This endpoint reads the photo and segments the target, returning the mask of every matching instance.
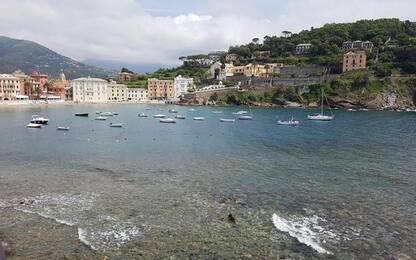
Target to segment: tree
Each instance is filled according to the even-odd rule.
[[[253,38],[252,41],[253,43],[258,44],[259,42],[259,38],[255,37],[257,38]]]
[[[282,34],[284,38],[287,38],[291,36],[292,34],[292,32],[288,31],[282,31]]]
[[[33,85],[34,84],[28,81],[25,81],[24,83],[24,87],[25,95],[30,96],[32,95]]]

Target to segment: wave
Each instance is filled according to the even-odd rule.
[[[88,241],[86,237],[87,237],[87,233],[86,230],[82,229],[83,228],[78,228],[78,237],[81,242],[87,246],[94,250],[97,250],[97,248],[96,248]]]
[[[331,231],[326,231],[323,227],[319,226],[319,221],[323,221],[325,220],[315,215],[308,218],[295,218],[291,220],[286,219],[278,216],[277,214],[273,214],[272,219],[274,226],[279,230],[287,233],[291,236],[298,239],[298,241],[306,245],[311,247],[319,253],[324,254],[331,254],[333,253],[322,247],[321,242],[322,238],[324,240],[330,238],[335,238],[337,235]]]

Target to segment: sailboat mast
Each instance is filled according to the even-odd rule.
[[[321,115],[325,114],[323,112],[323,87],[321,90],[322,97],[321,98]]]

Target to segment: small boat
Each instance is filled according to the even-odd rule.
[[[149,116],[144,113],[141,113],[137,116],[140,117],[147,117]]]
[[[158,114],[153,116],[155,118],[164,118],[167,116],[163,114]]]
[[[33,115],[31,120],[30,123],[40,124],[44,125],[48,124],[49,120],[49,119],[42,117],[41,117],[37,115]]]
[[[186,116],[182,115],[177,115],[176,114],[175,119],[186,119]]]
[[[188,111],[192,112],[197,111],[193,108],[189,109]]]
[[[219,111],[215,110],[216,111],[211,111],[215,114],[221,114],[222,112],[223,111]]]
[[[246,116],[248,115],[244,116],[241,116],[237,119],[242,120],[253,120],[253,117],[251,116]]]
[[[110,112],[114,115],[119,115],[119,113],[117,112]]]
[[[100,111],[96,111],[95,114],[99,115],[99,114],[103,113]]]
[[[239,112],[234,112],[231,114],[237,115],[241,115],[248,114],[248,112],[246,111],[237,111]]]
[[[123,127],[123,123],[110,123],[110,125],[108,126],[112,127],[116,127],[120,128]]]
[[[352,112],[358,111],[356,109],[350,108],[348,109],[347,110],[347,111]]]
[[[279,125],[291,126],[295,126],[299,125],[299,121],[293,119],[293,117],[289,120],[280,120],[276,123]]]
[[[145,110],[151,110],[151,108],[145,108]]]
[[[105,116],[98,116],[94,119],[97,120],[102,120],[100,121],[106,120],[109,118]]]
[[[103,112],[98,115],[102,116],[105,116],[106,117],[115,115],[111,112]]]
[[[362,108],[358,110],[362,111],[368,111],[370,109],[364,108]]]
[[[61,126],[57,126],[57,130],[60,131],[68,131],[71,129],[69,127]]]
[[[89,113],[75,113],[75,116],[84,117],[88,117],[89,115]]]
[[[32,123],[30,123],[25,127],[30,128],[41,128],[42,126],[42,124]]]
[[[234,123],[235,121],[234,117],[233,119],[222,118],[221,117],[220,122],[227,122]]]
[[[174,109],[169,109],[168,112],[171,113],[177,113],[179,112]]]
[[[205,117],[193,117],[193,120],[200,121],[206,120],[205,119]]]
[[[416,109],[408,108],[407,107],[406,112],[416,112]]]
[[[176,120],[171,118],[162,118],[158,121],[161,123],[176,123]]]
[[[308,120],[323,121],[330,121],[334,119],[335,117],[334,115],[328,116],[330,115],[324,115],[324,108],[323,104],[324,94],[323,88],[321,91],[322,92],[321,103],[321,112],[320,114],[316,114],[308,115],[307,118]]]

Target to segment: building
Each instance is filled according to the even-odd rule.
[[[18,78],[19,79],[19,83],[20,93],[22,95],[28,96],[30,100],[31,99],[38,99],[42,93],[42,90],[40,86],[40,83],[36,81],[31,77],[27,75],[23,72],[20,70],[16,70],[18,71],[13,72],[13,76]]]
[[[359,50],[361,49],[366,50],[370,50],[370,51],[374,48],[374,44],[370,41],[347,41],[342,44],[342,49],[347,50],[352,50],[356,49]]]
[[[109,102],[110,101],[127,101],[128,99],[128,89],[126,85],[124,84],[119,84],[114,81],[111,81],[108,85],[107,94]]]
[[[29,76],[34,79],[34,81],[38,82],[39,83],[42,90],[42,91],[44,90],[44,86],[48,81],[48,75],[44,74],[41,74],[37,71],[33,71],[31,75]]]
[[[70,88],[70,82],[67,80],[66,79],[65,75],[62,71],[59,76],[59,79],[51,81],[48,87],[49,88],[44,91],[47,91],[47,95],[58,96],[59,96],[61,100],[72,100],[72,98],[70,99],[68,99],[68,88]]]
[[[121,82],[129,82],[137,80],[137,75],[133,73],[126,72],[122,72],[118,74],[118,81]]]
[[[128,88],[127,100],[129,101],[138,102],[147,102],[148,100],[148,92],[146,89],[142,88]]]
[[[238,75],[242,75],[248,77],[270,77],[274,72],[276,67],[281,67],[282,64],[271,63],[267,64],[260,64],[250,63],[246,65],[239,66],[235,66],[228,63],[222,64],[218,62],[212,65],[209,70],[210,79],[222,80],[226,80],[226,78]]]
[[[227,63],[232,63],[239,59],[241,57],[237,54],[231,53],[228,53],[227,55],[226,53],[225,60]]]
[[[349,71],[361,69],[365,69],[366,67],[366,55],[364,51],[351,51],[345,54],[344,53],[343,62],[343,72],[347,72]]]
[[[219,61],[221,58],[221,57],[226,55],[226,52],[224,51],[213,51],[209,53],[208,54],[208,58],[215,62],[215,61]]]
[[[164,100],[175,97],[174,82],[173,80],[160,80],[155,78],[152,78],[148,79],[148,96],[150,100]]]
[[[174,86],[175,96],[176,98],[181,96],[187,93],[190,86],[193,86],[193,78],[185,78],[180,75],[174,79]]]
[[[0,74],[0,100],[14,100],[18,99],[22,96],[20,86],[20,82],[19,78],[13,75],[9,74]]]
[[[108,82],[105,80],[97,78],[89,78],[91,77],[85,78],[79,78],[71,81],[71,86],[73,90],[73,98],[74,102],[85,102],[89,103],[102,102],[108,102],[108,96],[107,92],[108,88]]]
[[[311,53],[311,49],[313,45],[308,43],[304,43],[302,44],[298,44],[295,48],[295,55],[307,55]]]

